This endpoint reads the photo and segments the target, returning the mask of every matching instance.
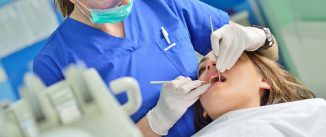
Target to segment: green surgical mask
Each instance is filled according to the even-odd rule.
[[[92,23],[96,23],[100,24],[109,23],[114,24],[120,22],[122,22],[125,18],[129,16],[131,12],[134,0],[130,0],[130,1],[127,5],[123,5],[118,7],[115,7],[107,9],[89,9],[78,0],[77,0],[80,4],[81,5],[91,13],[91,15],[90,16],[85,13],[84,12],[77,4],[77,7],[89,18]]]

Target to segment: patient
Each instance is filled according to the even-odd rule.
[[[216,60],[213,54],[209,53],[200,63],[198,69],[198,79],[209,82],[211,85],[207,92],[200,96],[200,100],[196,102],[196,129],[200,130],[214,120],[231,111],[262,106],[280,103],[289,102],[306,99],[313,98],[316,96],[298,81],[290,74],[279,66],[276,62],[265,57],[255,52],[244,52],[232,69],[226,71],[221,75],[221,79],[217,77],[218,72],[216,68]]]

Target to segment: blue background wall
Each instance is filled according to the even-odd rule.
[[[12,89],[10,83],[7,78],[6,73],[5,75],[4,69],[1,63],[0,64],[0,97],[3,97],[1,98],[11,101],[17,100],[15,99],[17,98]]]
[[[22,83],[24,74],[32,69],[32,63],[33,59],[37,54],[44,44],[46,40],[47,39],[43,39],[31,45],[26,46],[26,47],[7,56],[6,57],[0,58],[0,63],[7,73],[8,81],[1,86],[1,82],[0,85],[0,100],[7,99],[14,101],[15,100],[19,99],[19,88]],[[64,20],[63,19],[59,12],[56,12],[57,16],[58,22],[62,22]],[[9,1],[2,3],[0,1],[0,8],[11,2],[14,2],[14,0],[10,1]],[[52,3],[53,12],[54,10],[54,4]]]
[[[220,9],[225,11],[230,15],[232,15],[238,12],[245,10],[249,12],[249,19],[250,23],[255,24],[259,24],[254,16],[253,12],[248,1],[246,0],[201,0],[201,1],[213,6]]]

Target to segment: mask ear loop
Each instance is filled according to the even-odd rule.
[[[91,14],[91,9],[90,9],[80,2],[80,0],[77,0],[78,3],[76,4],[80,11],[91,20],[91,16],[86,14],[79,5],[79,4],[83,6],[83,8],[84,8],[90,12]]]

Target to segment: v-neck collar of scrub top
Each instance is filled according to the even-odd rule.
[[[125,34],[125,38],[119,37],[117,37],[98,29],[90,26],[86,24],[69,17],[66,20],[66,22],[69,27],[69,29],[73,29],[73,32],[82,32],[76,35],[85,36],[85,39],[95,43],[95,45],[99,45],[104,46],[100,48],[111,49],[120,48],[130,50],[135,50],[139,48],[139,32],[136,26],[138,26],[137,25],[134,12],[135,12],[135,7],[133,7],[132,11],[128,17],[123,21],[123,25]],[[111,46],[113,45],[119,45],[117,46]]]

